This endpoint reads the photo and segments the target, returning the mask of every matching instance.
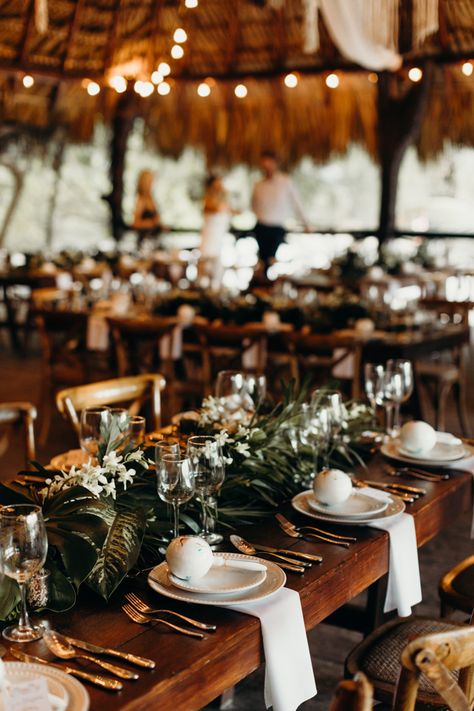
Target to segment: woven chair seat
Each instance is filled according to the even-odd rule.
[[[346,662],[347,674],[352,676],[358,671],[362,671],[374,686],[374,695],[376,699],[385,702],[389,702],[393,699],[401,667],[400,658],[402,651],[408,642],[421,636],[429,634],[458,629],[460,625],[443,620],[434,620],[414,617],[407,619],[398,619],[380,627],[352,651]],[[425,711],[440,711],[449,710],[445,703],[438,695],[428,680],[422,674],[420,678],[419,693],[416,708]],[[457,678],[457,672],[452,675]]]

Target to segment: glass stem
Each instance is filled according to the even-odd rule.
[[[392,434],[393,426],[393,413],[394,409],[393,404],[389,404],[391,405],[386,405],[385,409],[386,415],[386,420],[385,424],[386,430],[386,434],[390,436]]]
[[[205,495],[203,495],[201,497],[202,516],[202,532],[205,537],[209,534],[209,518],[207,506],[208,502]]]
[[[26,601],[27,593],[27,586],[25,582],[19,583],[19,585],[21,600],[21,606],[19,618],[19,627],[24,628],[30,628],[30,622],[27,610],[27,599]]]
[[[401,425],[400,416],[400,411],[401,405],[400,403],[396,403],[394,408],[393,425],[393,429],[396,434],[398,434],[400,430],[400,423]]]
[[[176,538],[179,536],[179,504],[177,501],[173,501],[173,537]]]

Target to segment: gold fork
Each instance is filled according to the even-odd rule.
[[[159,609],[153,608],[145,603],[143,600],[133,593],[125,593],[125,599],[139,612],[147,615],[154,614],[167,614],[174,615],[182,620],[199,629],[210,631],[214,631],[217,629],[216,625],[207,624],[193,619],[174,611],[165,609]]]
[[[176,625],[160,618],[150,617],[152,616],[147,617],[138,612],[136,609],[129,604],[125,604],[121,608],[130,619],[138,624],[148,624],[151,622],[155,622],[160,623],[176,631],[185,635],[195,637],[202,640],[205,636],[199,632],[190,630]]]
[[[351,543],[358,541],[355,537],[338,535],[327,531],[310,526],[304,526],[298,527],[287,519],[281,514],[277,514],[276,517],[282,530],[290,536],[294,538],[305,538],[309,536],[325,542],[344,547],[349,547]]]

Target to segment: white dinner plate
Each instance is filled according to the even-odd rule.
[[[366,518],[349,518],[342,516],[338,516],[321,513],[314,511],[309,504],[308,499],[313,496],[313,491],[304,491],[297,495],[292,500],[292,505],[294,509],[303,514],[317,520],[332,523],[357,526],[368,524],[378,520],[391,520],[397,517],[405,511],[405,503],[399,498],[387,493],[388,504],[384,511],[371,515]]]
[[[190,603],[217,606],[243,604],[266,598],[272,595],[285,585],[286,576],[282,569],[274,563],[254,556],[247,556],[235,553],[226,553],[226,557],[237,560],[249,560],[260,563],[267,568],[266,576],[262,583],[252,589],[224,594],[196,592],[176,588],[169,578],[168,564],[163,562],[151,570],[148,576],[148,583],[153,590],[169,598]]]
[[[266,570],[262,571],[255,571],[239,569],[232,569],[225,566],[220,567],[212,567],[205,576],[196,580],[183,580],[168,571],[168,576],[171,583],[177,588],[197,593],[210,593],[224,595],[250,590],[262,584],[266,577]],[[219,553],[219,557],[229,560],[233,560],[233,554]]]
[[[64,707],[66,711],[86,711],[89,709],[90,701],[88,693],[82,684],[71,676],[60,670],[49,666],[39,664],[18,662],[5,662],[6,679],[12,684],[24,682],[43,675],[47,680],[49,693],[59,698],[63,703],[68,704]],[[0,702],[0,710],[8,711],[3,709],[1,699]]]
[[[307,502],[312,509],[316,512],[331,516],[336,516],[348,518],[366,518],[375,514],[383,512],[388,506],[388,501],[380,500],[359,491],[353,491],[349,498],[343,503],[332,506],[328,506],[323,504],[315,498],[314,494],[307,497]]]
[[[433,449],[422,455],[416,455],[409,453],[401,447],[399,439],[389,440],[382,445],[381,452],[386,456],[405,463],[429,466],[439,464],[448,464],[474,455],[474,448],[463,443],[448,444],[449,440],[445,441],[439,437],[442,433],[438,433],[438,441]]]

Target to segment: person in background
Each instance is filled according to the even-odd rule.
[[[155,236],[161,232],[163,227],[160,215],[153,197],[152,192],[154,177],[153,173],[149,170],[143,170],[138,177],[137,186],[137,193],[134,216],[132,227],[137,231],[140,243],[144,238]]]
[[[310,226],[306,218],[299,195],[290,177],[279,169],[278,159],[273,152],[266,151],[261,154],[260,163],[264,177],[255,184],[252,199],[252,207],[257,220],[254,232],[259,249],[259,255],[264,264],[265,272],[274,257],[280,244],[284,241],[286,234],[286,222],[293,213],[302,221],[306,231],[310,231]]]
[[[225,237],[229,231],[231,217],[234,212],[230,206],[227,192],[221,177],[217,175],[212,175],[207,179],[203,206],[204,220],[201,236],[200,252],[202,261],[202,273],[210,275],[213,288],[218,288],[221,284],[223,273],[222,255]]]

